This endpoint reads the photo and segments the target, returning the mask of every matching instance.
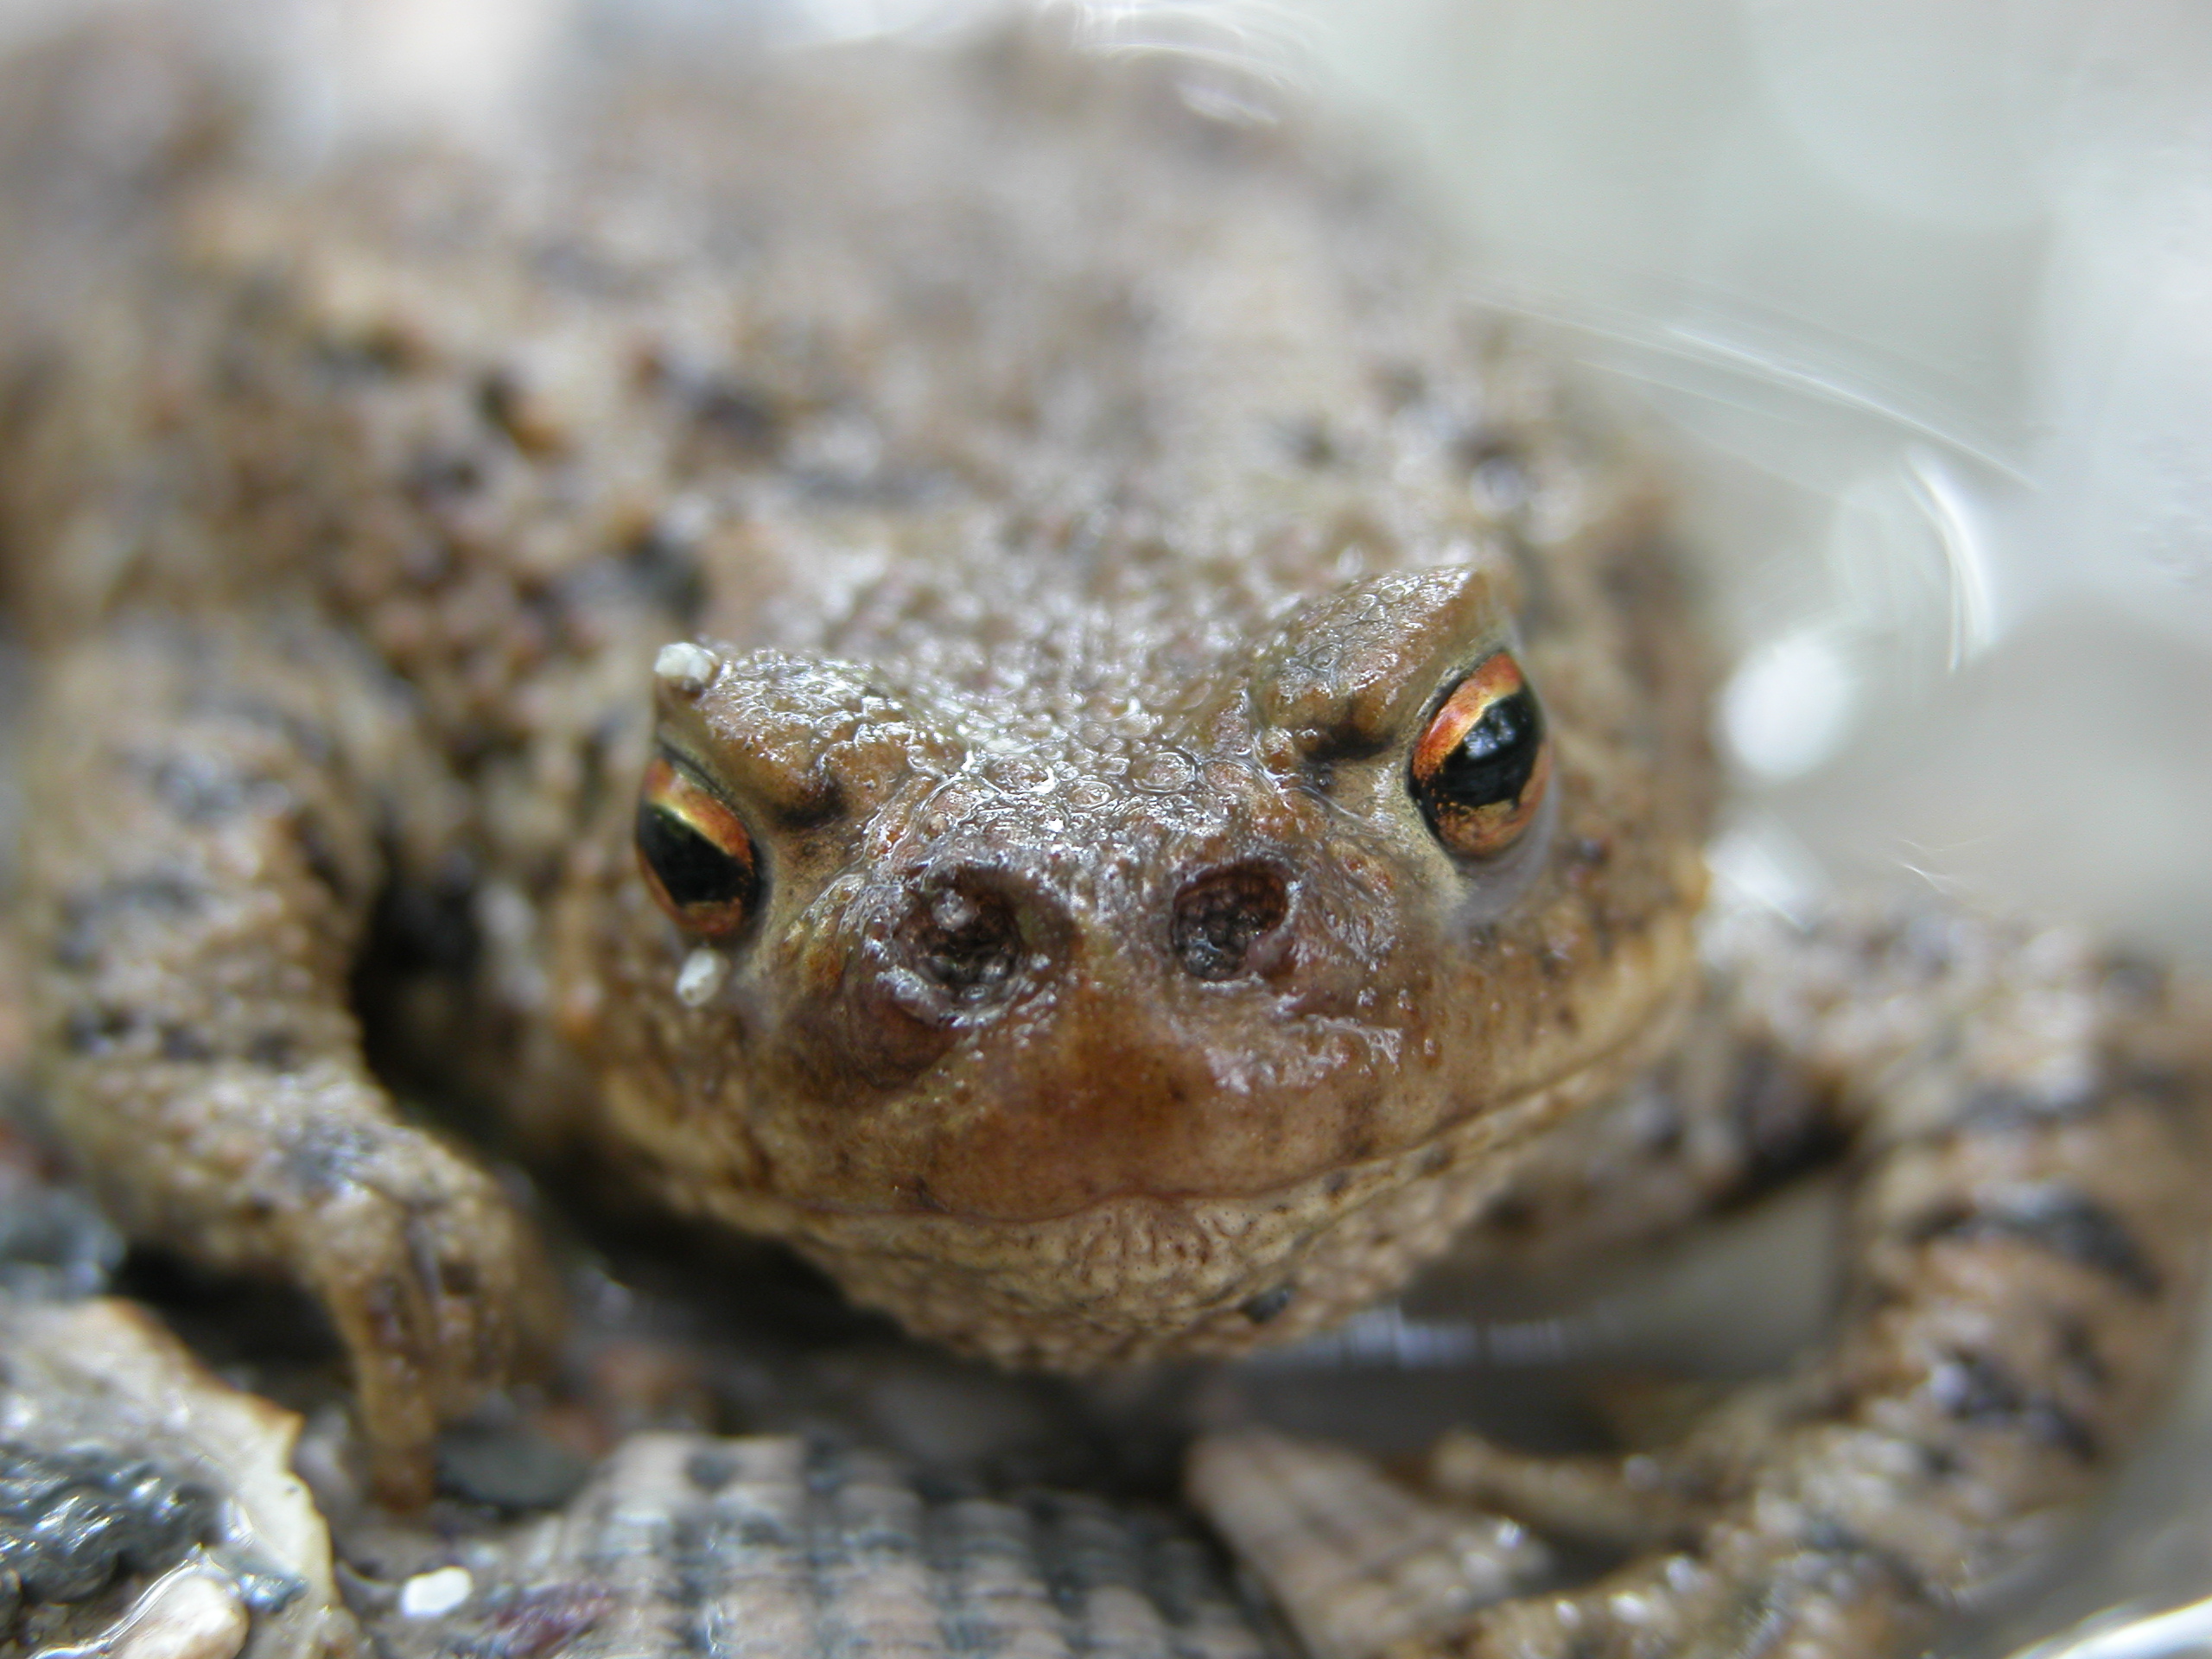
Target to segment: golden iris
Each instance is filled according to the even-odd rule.
[[[635,840],[641,872],[657,903],[685,931],[709,938],[726,938],[740,931],[750,918],[760,883],[753,842],[741,819],[723,800],[664,755],[654,759],[646,770],[635,820]]]
[[[1459,682],[1436,712],[1414,747],[1410,765],[1410,789],[1438,839],[1454,854],[1471,858],[1495,857],[1515,844],[1532,823],[1543,798],[1551,771],[1551,750],[1541,709],[1511,654],[1501,652],[1485,659]]]

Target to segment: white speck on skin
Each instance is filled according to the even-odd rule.
[[[442,1617],[457,1609],[468,1600],[474,1591],[473,1577],[465,1567],[451,1566],[414,1575],[401,1586],[397,1607],[402,1617],[411,1619],[426,1619]]]
[[[149,1589],[110,1650],[112,1659],[233,1659],[243,1649],[251,1629],[251,1618],[234,1584],[205,1570],[190,1569],[168,1575]]]
[[[685,696],[697,696],[711,684],[721,665],[720,658],[713,652],[695,643],[679,641],[662,645],[655,658],[654,671],[657,677],[671,689]]]
[[[693,950],[685,958],[676,979],[676,995],[686,1007],[696,1008],[703,1006],[721,986],[727,971],[727,963],[721,954],[704,946]]]

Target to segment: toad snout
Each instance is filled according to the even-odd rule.
[[[858,1084],[893,1089],[941,1062],[958,1043],[988,1047],[1007,1024],[1031,1029],[1068,1008],[1071,984],[1104,985],[1105,1014],[1125,1027],[1122,1041],[1107,1035],[1097,1059],[1109,1070],[1138,1044],[1141,1010],[1198,985],[1218,997],[1237,985],[1273,1000],[1300,960],[1296,880],[1277,859],[1198,864],[1184,878],[1122,905],[1057,884],[1043,860],[1033,868],[1000,861],[932,863],[854,901],[830,929],[810,916],[798,946],[813,962],[814,1009],[793,1011],[810,1043],[849,1064]]]

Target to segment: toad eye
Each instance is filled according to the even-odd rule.
[[[1532,823],[1542,801],[1551,768],[1551,753],[1539,704],[1511,655],[1501,652],[1484,660],[1460,682],[1440,708],[1414,749],[1410,769],[1411,791],[1439,841],[1462,857],[1485,858],[1500,855],[1516,843]]]
[[[646,770],[635,822],[635,840],[640,868],[655,900],[685,931],[710,938],[728,938],[746,926],[759,893],[760,879],[753,840],[741,822],[724,802],[663,757],[655,758]]]

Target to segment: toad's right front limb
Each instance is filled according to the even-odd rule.
[[[551,1327],[553,1300],[528,1230],[487,1175],[423,1132],[403,1124],[365,1064],[347,984],[402,816],[439,798],[441,778],[386,688],[343,641],[308,622],[217,629],[169,621],[119,628],[73,646],[51,664],[29,733],[23,905],[48,1092],[56,1127],[122,1226],[217,1268],[278,1274],[310,1290],[328,1311],[352,1359],[378,1489],[403,1502],[427,1495],[428,1445],[439,1423],[507,1376]]]
[[[1852,1180],[1840,1316],[1829,1340],[1782,1377],[1743,1386],[1674,1440],[1574,1459],[1529,1456],[1455,1432],[1425,1460],[1421,1495],[1394,1486],[1348,1452],[1250,1434],[1204,1441],[1193,1463],[1192,1494],[1289,1611],[1314,1651],[1340,1659],[1716,1659],[1721,1655],[1859,1659],[1922,1640],[1937,1616],[1974,1607],[2047,1552],[2101,1471],[2139,1435],[2171,1373],[2199,1279],[2212,1074],[2202,987],[2092,952],[2063,931],[2008,927],[1930,906],[1914,917],[1799,927],[1744,912],[1714,923],[1707,941],[1719,978],[1707,1016],[1737,1046],[1710,1090],[1681,1092],[1665,1146],[1704,1160],[1711,1196],[1757,1186],[1770,1131],[1795,1122],[1798,1143],[1840,1141]],[[1540,1535],[1628,1559],[1616,1572],[1547,1594],[1516,1594],[1546,1580],[1518,1529],[1509,1555],[1476,1530],[1506,1518]],[[1578,1182],[1548,1211],[1618,1250],[1605,1213],[1636,1202],[1635,1185],[1670,1184],[1656,1147],[1646,1179],[1622,1161],[1611,1184]],[[1604,1168],[1563,1159],[1534,1168],[1548,1183]]]

